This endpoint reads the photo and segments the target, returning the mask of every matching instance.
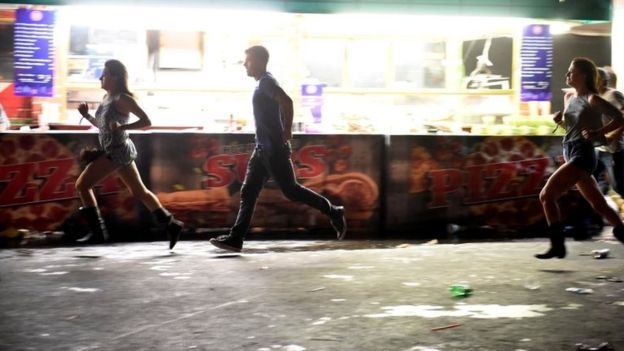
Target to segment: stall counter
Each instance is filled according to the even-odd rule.
[[[349,228],[349,237],[353,239],[386,239],[392,232],[411,239],[445,236],[450,228],[462,227],[489,228],[495,233],[513,233],[517,236],[544,234],[545,222],[538,194],[548,178],[561,163],[561,136],[345,135],[296,135],[292,141],[294,166],[300,183],[345,206]],[[240,188],[245,175],[246,165],[254,146],[253,134],[209,134],[197,132],[160,132],[132,132],[131,137],[140,152],[136,162],[145,185],[154,192],[164,206],[185,222],[191,231],[202,232],[217,228],[227,229],[234,221],[239,206]],[[80,204],[74,185],[81,169],[78,157],[82,148],[97,144],[97,134],[91,131],[79,132],[12,132],[0,134],[0,230],[4,236],[14,234],[17,230],[74,232],[80,230],[82,223],[75,213]],[[147,209],[132,196],[114,173],[102,181],[95,189],[102,212],[112,233],[120,239],[152,239],[158,233]],[[286,199],[274,182],[269,182],[261,194],[252,224],[254,230],[265,231],[268,239],[272,230],[299,232],[331,232],[327,218],[314,209]],[[571,222],[585,221],[592,212],[576,191],[569,191],[562,200],[563,212]]]
[[[246,165],[254,146],[253,134],[215,134],[160,131],[131,133],[131,137],[138,150],[137,166],[145,184],[176,217],[184,221],[191,230],[226,228],[232,225],[238,209],[241,185],[245,175]],[[93,132],[49,131],[51,132],[12,132],[0,134],[0,229],[4,235],[10,235],[21,229],[33,231],[72,231],[82,224],[76,213],[80,203],[75,190],[75,184],[81,170],[78,156],[84,147],[97,144],[97,134]],[[292,142],[292,157],[298,179],[304,185],[326,196],[332,201],[348,208],[347,219],[353,239],[379,232],[382,171],[385,137],[381,135],[296,135]],[[127,239],[148,239],[154,224],[146,208],[133,198],[116,175],[112,174],[103,180],[95,189],[102,213],[113,235]],[[252,226],[256,228],[331,231],[328,219],[313,208],[286,199],[276,185],[270,180],[259,198]]]

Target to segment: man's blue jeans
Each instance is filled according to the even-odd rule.
[[[597,181],[602,192],[607,193],[609,185],[613,188],[613,190],[621,196],[624,197],[624,150],[612,153],[601,151],[597,151],[598,164],[593,174]],[[603,173],[606,169],[608,182],[604,179]]]

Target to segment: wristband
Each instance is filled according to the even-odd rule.
[[[88,114],[86,116],[82,115],[80,120],[79,123],[80,125],[82,121],[84,119],[85,119],[90,122],[94,118]]]

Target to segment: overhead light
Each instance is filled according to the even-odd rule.
[[[560,22],[555,22],[550,24],[550,31],[551,35],[557,35],[564,34],[569,32],[572,26],[568,23]]]

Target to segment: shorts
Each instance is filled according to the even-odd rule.
[[[137,158],[137,153],[136,148],[133,142],[128,138],[124,143],[106,148],[105,149],[106,157],[113,162],[121,166],[126,166],[133,162]]]
[[[563,143],[563,153],[565,161],[586,172],[592,174],[597,165],[597,158],[592,143],[584,140],[576,140]]]

